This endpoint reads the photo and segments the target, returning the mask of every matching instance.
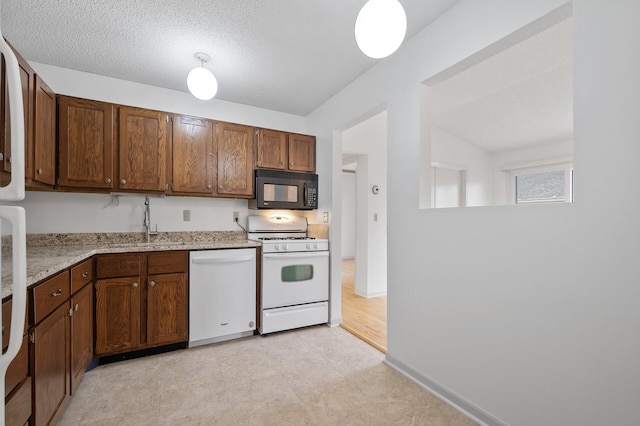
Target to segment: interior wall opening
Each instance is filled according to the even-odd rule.
[[[573,68],[572,17],[551,18],[542,29],[539,22],[535,30],[526,28],[512,36],[513,40],[500,41],[501,50],[493,46],[465,62],[426,81],[422,90],[423,115],[422,120],[421,197],[420,204],[422,208],[482,206],[573,202]],[[458,195],[452,192],[454,179],[462,179],[457,185]]]

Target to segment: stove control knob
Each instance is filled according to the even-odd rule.
[[[313,243],[313,249],[317,249],[316,250],[318,249],[318,244],[317,243]]]
[[[288,246],[287,244],[283,244],[283,251],[287,251],[288,250]]]

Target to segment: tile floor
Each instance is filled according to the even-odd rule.
[[[73,396],[59,425],[279,425],[475,425],[469,419],[383,363],[384,355],[380,352],[339,327],[316,326],[299,330],[253,337],[100,366],[85,375],[77,394]]]

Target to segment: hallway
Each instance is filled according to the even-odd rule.
[[[369,299],[356,295],[354,290],[355,268],[355,259],[344,259],[342,262],[342,312],[343,320],[341,327],[368,343],[382,352],[386,354],[387,344],[387,297],[383,296]]]

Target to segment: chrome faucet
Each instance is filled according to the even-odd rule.
[[[157,227],[157,223],[154,231],[151,230],[151,218],[150,207],[149,196],[145,196],[145,205],[144,220],[143,224],[146,229],[146,242],[149,243],[150,241],[150,236],[157,236],[158,234]]]

